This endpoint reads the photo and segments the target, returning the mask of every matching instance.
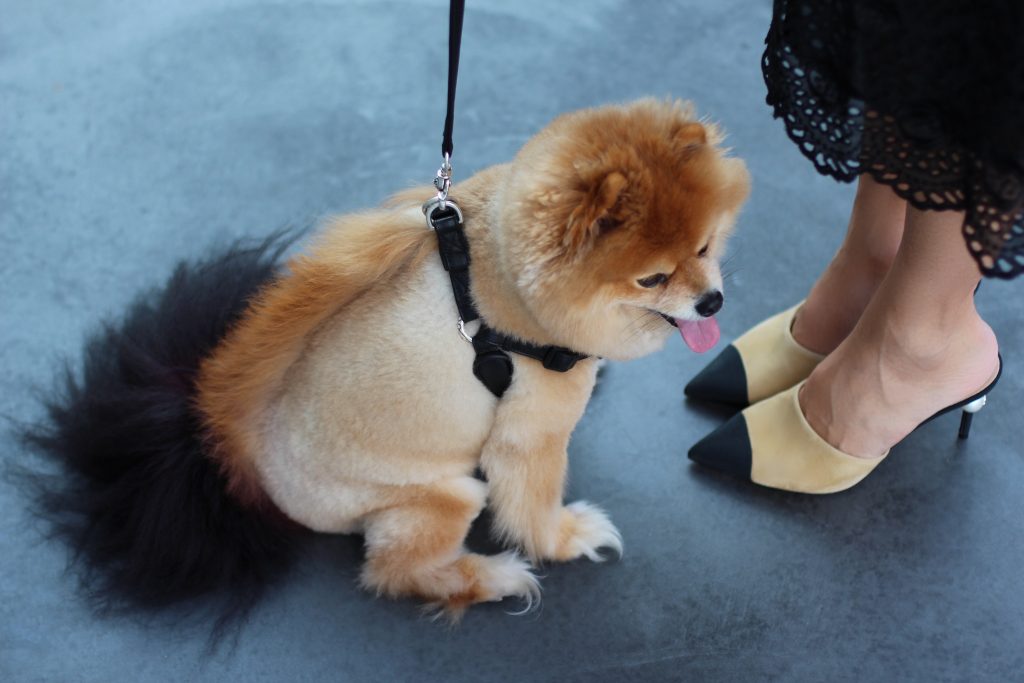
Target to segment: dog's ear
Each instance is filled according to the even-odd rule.
[[[578,250],[601,235],[615,228],[619,223],[614,214],[615,207],[628,184],[626,177],[618,171],[611,171],[596,181],[585,193],[582,201],[573,211],[569,219],[563,243],[570,251]]]
[[[670,134],[671,139],[685,152],[692,152],[701,146],[706,145],[708,141],[707,130],[701,123],[693,121],[681,123],[673,128]]]

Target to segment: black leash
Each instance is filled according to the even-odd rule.
[[[455,97],[458,71],[465,0],[451,0],[449,18],[449,55],[447,101],[447,109],[444,127],[441,153],[443,157],[450,158],[453,151],[452,131],[453,131]]]
[[[439,205],[441,209],[447,209],[447,196],[451,185],[452,167],[450,162],[453,149],[453,133],[455,100],[460,52],[465,0],[451,0],[449,16],[449,53],[446,113],[443,131],[441,151],[442,155],[442,164],[435,175],[434,184],[438,191]]]
[[[452,135],[455,97],[465,0],[451,0],[449,22],[449,59],[447,105],[442,144],[442,164],[435,177],[434,184],[438,191],[436,198],[429,201],[423,207],[429,225],[437,235],[439,252],[444,268],[449,274],[459,315],[458,327],[461,337],[473,345],[476,355],[473,365],[473,373],[496,397],[501,398],[512,382],[513,366],[509,352],[539,360],[546,369],[566,373],[587,356],[562,347],[550,345],[540,346],[495,331],[482,321],[478,330],[472,337],[466,332],[465,324],[481,319],[471,296],[469,246],[463,226],[463,217],[457,205],[447,199],[452,177],[451,156],[453,148]]]

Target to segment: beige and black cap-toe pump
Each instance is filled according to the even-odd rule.
[[[847,454],[829,444],[807,422],[799,403],[800,381],[796,386],[751,406],[734,416],[690,449],[689,458],[700,464],[735,475],[761,485],[789,491],[818,494],[832,493],[850,488],[867,476],[887,455],[888,451],[875,458],[862,458]],[[944,414],[958,409],[962,411],[959,438],[964,439],[968,437],[973,417],[986,403],[988,394],[998,382],[1002,369],[1002,360],[1000,356],[998,371],[989,384],[979,392],[934,414],[924,424]]]
[[[807,349],[797,343],[792,334],[793,320],[803,301],[791,308],[763,321],[742,335],[729,345],[686,385],[684,394],[693,399],[723,403],[743,408],[787,389],[807,378],[824,356]]]

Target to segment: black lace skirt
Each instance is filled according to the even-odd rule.
[[[960,209],[966,213],[962,234],[983,275],[1010,279],[1024,272],[1024,0],[776,0],[762,65],[773,113],[784,120],[788,134],[820,172],[847,182],[866,172],[920,209]]]

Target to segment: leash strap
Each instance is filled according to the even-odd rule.
[[[453,150],[453,141],[452,136],[454,117],[455,98],[458,72],[465,0],[451,0],[449,16],[449,49],[448,72],[447,107],[441,151],[443,157],[450,157]]]
[[[437,190],[437,198],[440,209],[447,210],[447,199],[451,184],[452,176],[451,154],[453,150],[453,131],[455,99],[458,71],[465,0],[450,0],[449,25],[449,52],[446,114],[442,139],[442,163],[435,175],[434,184]]]

